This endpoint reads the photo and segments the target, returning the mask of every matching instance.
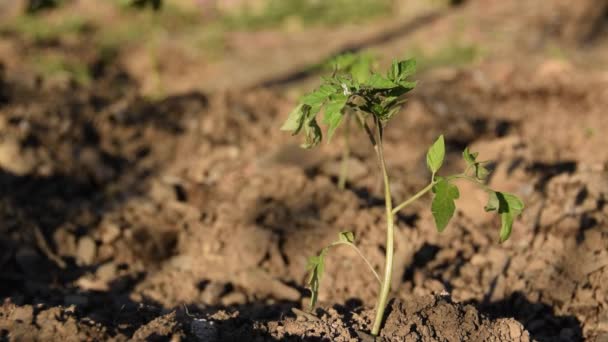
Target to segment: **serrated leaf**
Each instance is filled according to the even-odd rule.
[[[524,208],[524,204],[522,200],[515,195],[508,193],[497,192],[491,191],[488,202],[485,207],[485,211],[497,211],[501,218],[500,242],[504,242],[510,237],[514,220],[521,214]]]
[[[489,194],[488,202],[484,208],[485,211],[488,212],[498,210],[500,203],[497,194],[497,192],[491,191]]]
[[[471,153],[468,149],[468,147],[464,149],[463,154],[463,158],[467,164],[468,166],[472,166],[476,163],[476,159],[478,155],[478,152]]]
[[[354,233],[347,231],[343,232],[340,232],[339,235],[339,241],[344,242],[350,243],[354,243],[355,239]]]
[[[361,62],[354,64],[352,68],[351,67],[351,72],[353,79],[357,82],[361,84],[366,82],[369,80],[371,73],[371,67],[372,63],[371,59],[369,60],[361,61]]]
[[[321,142],[322,138],[322,133],[321,129],[318,125],[314,116],[304,125],[305,141],[302,147],[308,149],[317,146]]]
[[[301,128],[303,124],[304,120],[304,114],[302,108],[305,104],[300,104],[293,109],[289,114],[287,119],[281,127],[280,129],[284,131],[290,131],[294,133],[292,134],[297,134]]]
[[[475,177],[480,180],[485,180],[488,176],[490,172],[489,170],[479,163],[477,163],[477,164],[475,167]]]
[[[326,104],[324,117],[322,122],[328,126],[327,133],[327,138],[329,143],[335,131],[340,124],[342,120],[344,115],[342,111],[348,100],[348,96],[340,94],[334,97]]]
[[[482,165],[482,163],[476,161],[478,154],[477,152],[470,152],[467,147],[463,152],[463,158],[467,164],[468,167],[473,167],[475,177],[479,180],[485,180],[489,174],[489,170]]]
[[[366,85],[370,88],[375,89],[389,89],[393,88],[398,87],[398,85],[392,81],[379,74],[374,73],[370,77]]]
[[[404,93],[405,93],[415,88],[417,84],[417,81],[399,81],[398,84],[402,89],[401,92]]]
[[[443,135],[440,135],[439,137],[428,150],[426,158],[428,169],[434,174],[441,168],[445,155],[445,144]]]
[[[388,110],[396,109],[398,107],[405,102],[405,99],[401,98],[398,96],[391,96],[389,95],[381,101],[381,105]]]
[[[324,266],[325,249],[317,256],[313,256],[308,259],[307,268],[309,272],[309,276],[307,285],[310,291],[311,291],[310,310],[314,309],[317,301],[320,286],[320,282],[323,274],[325,265]]]
[[[512,227],[514,220],[514,215],[506,214],[501,214],[501,228],[499,236],[499,242],[501,243],[507,241],[510,236],[512,231]]]
[[[454,201],[459,198],[459,193],[458,188],[443,177],[439,177],[439,181],[433,186],[433,191],[435,195],[432,202],[431,209],[437,229],[440,233],[444,230],[452,217],[453,217],[456,207]]]
[[[391,68],[388,74],[389,79],[396,83],[400,83],[405,80],[409,76],[414,74],[416,70],[416,61],[413,59],[406,59],[408,60],[397,61],[393,61]]]
[[[352,75],[353,80],[359,83],[365,83],[369,79],[374,58],[368,54],[361,54],[345,53],[334,58],[332,62],[336,71]]]
[[[316,114],[320,109],[326,101],[328,101],[330,96],[342,90],[338,85],[328,84],[323,84],[317,89],[312,92],[307,94],[302,97],[301,102],[311,107],[311,113]]]

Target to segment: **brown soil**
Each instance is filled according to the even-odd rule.
[[[90,86],[32,75],[15,54],[0,52],[0,120],[0,296],[0,340],[50,340],[367,341],[377,292],[376,280],[351,250],[336,248],[330,252],[319,298],[321,306],[312,316],[297,309],[306,306],[308,292],[304,287],[306,258],[335,239],[339,231],[354,231],[359,247],[378,271],[382,268],[384,248],[384,211],[374,154],[363,135],[355,139],[350,181],[345,192],[337,188],[341,139],[314,152],[299,150],[298,141],[277,129],[294,102],[280,91],[260,88],[211,93],[188,91],[157,100],[142,96],[143,81],[126,68],[64,45],[42,46],[7,36],[4,46],[18,46],[17,51],[57,51],[83,59],[94,73]],[[608,74],[563,61],[550,60],[528,65],[504,59],[463,68],[444,68],[424,73],[406,108],[386,131],[386,156],[395,199],[403,199],[427,183],[424,156],[427,145],[442,132],[448,140],[447,169],[461,170],[460,151],[467,146],[494,160],[490,186],[522,196],[527,206],[509,241],[499,245],[496,217],[483,212],[485,194],[462,183],[457,215],[444,234],[436,233],[426,198],[398,216],[393,293],[381,338],[387,341],[602,341],[608,339],[608,164],[607,138]],[[456,13],[474,13],[478,2],[452,10]],[[570,38],[590,34],[581,27],[582,33],[563,33]]]

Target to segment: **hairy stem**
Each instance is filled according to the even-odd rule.
[[[392,275],[394,247],[394,217],[392,205],[392,201],[390,187],[390,183],[386,167],[382,146],[382,129],[381,124],[378,120],[376,121],[377,143],[373,146],[377,155],[383,177],[385,197],[386,216],[387,226],[386,249],[384,275],[381,285],[376,310],[376,315],[372,330],[371,335],[378,336],[382,323],[386,306],[390,292]]]
[[[378,281],[379,283],[383,283],[382,282],[380,277],[372,265],[369,261],[362,253],[357,246],[353,244],[348,242],[339,241],[334,243],[330,246],[346,245],[349,246],[354,249],[367,265]]]
[[[350,115],[346,115],[346,125],[344,133],[344,143],[343,152],[340,169],[338,184],[339,189],[344,189],[345,187],[348,176],[348,164],[350,156],[350,146],[349,142],[350,138],[350,122],[351,120]]]
[[[415,201],[431,190],[436,183],[437,182],[433,181],[431,183],[414,195],[412,197],[393,208],[392,213],[395,214]]]

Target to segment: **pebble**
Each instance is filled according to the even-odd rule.
[[[32,172],[35,167],[36,162],[31,153],[23,153],[19,141],[8,139],[0,143],[0,167],[16,175],[25,175]]]
[[[107,263],[102,265],[97,269],[97,270],[96,274],[99,279],[105,281],[109,281],[115,278],[117,269],[115,264],[113,263]]]
[[[97,252],[97,247],[95,242],[92,238],[88,236],[84,236],[78,240],[77,251],[77,259],[81,265],[88,265],[93,263],[95,259]]]
[[[119,227],[115,224],[111,223],[112,224],[107,224],[102,227],[101,232],[101,239],[102,243],[107,244],[111,243],[117,239],[120,235],[121,231]]]
[[[235,305],[244,304],[247,302],[247,298],[244,293],[238,292],[232,292],[222,297],[221,300],[222,305],[227,306]]]

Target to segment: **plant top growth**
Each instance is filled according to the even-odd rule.
[[[491,189],[484,183],[490,171],[485,167],[487,161],[477,161],[478,153],[465,149],[462,154],[467,167],[461,173],[445,176],[438,175],[445,159],[445,142],[442,134],[428,149],[426,162],[430,175],[429,184],[404,201],[394,203],[383,150],[384,129],[400,110],[405,101],[405,95],[416,86],[416,82],[409,79],[416,71],[415,60],[394,61],[385,75],[372,71],[372,59],[367,56],[348,54],[334,59],[334,71],[330,77],[323,77],[320,87],[302,97],[299,105],[290,113],[281,130],[290,131],[293,135],[304,134],[303,148],[316,147],[322,140],[324,134],[329,142],[340,126],[345,123],[345,150],[339,185],[344,186],[349,154],[348,140],[351,119],[366,134],[376,153],[384,185],[387,230],[385,263],[383,277],[379,276],[355,244],[355,235],[351,232],[341,232],[337,241],[322,249],[319,255],[309,258],[307,267],[309,272],[308,286],[311,291],[311,309],[315,306],[324,269],[325,256],[331,247],[345,245],[355,249],[368,265],[380,283],[380,288],[376,308],[376,314],[371,333],[374,337],[379,334],[390,292],[393,263],[395,214],[428,193],[432,195],[431,211],[438,231],[443,232],[456,211],[455,201],[461,196],[456,181],[468,181],[483,189],[489,196],[484,210],[497,212],[502,222],[498,240],[503,243],[510,237],[514,220],[523,212],[524,203],[515,195]],[[324,133],[319,124],[319,119],[326,128]]]

